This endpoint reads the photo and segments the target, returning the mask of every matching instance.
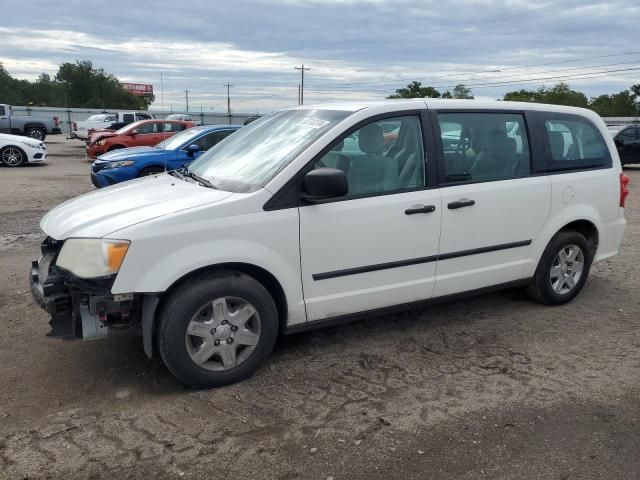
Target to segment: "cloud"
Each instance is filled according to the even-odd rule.
[[[640,66],[640,47],[635,48],[640,7],[634,0],[614,0],[607,2],[584,0],[509,1],[503,0],[451,0],[445,3],[433,0],[290,0],[277,2],[264,0],[236,0],[222,3],[200,0],[137,2],[118,0],[92,5],[73,0],[62,4],[35,0],[31,6],[39,15],[24,16],[24,6],[12,1],[3,6],[3,25],[0,29],[0,60],[13,75],[34,79],[40,72],[55,73],[58,63],[86,58],[123,80],[153,83],[158,94],[162,71],[165,103],[179,110],[184,102],[184,89],[190,89],[190,105],[221,109],[227,104],[224,83],[232,82],[232,102],[236,109],[265,110],[296,103],[299,74],[293,67],[303,63],[312,67],[305,77],[307,102],[346,99],[380,99],[414,79],[446,89],[457,83],[470,84],[477,96],[496,98],[509,89],[540,86],[531,79],[601,71],[596,65],[628,62],[627,67]],[[637,82],[637,70],[592,77],[571,76],[570,84],[592,95],[619,90]]]

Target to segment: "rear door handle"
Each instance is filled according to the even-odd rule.
[[[475,205],[475,201],[470,199],[465,198],[449,203],[448,204],[448,209],[457,209],[465,207],[467,207]]]
[[[436,207],[433,205],[426,205],[428,206],[423,206],[410,208],[406,210],[405,209],[405,214],[408,215],[418,214],[425,213],[431,213],[435,211]]]

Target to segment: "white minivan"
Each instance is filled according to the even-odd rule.
[[[247,378],[266,360],[278,336],[429,302],[511,286],[525,286],[533,298],[550,306],[564,303],[576,296],[585,284],[592,263],[617,255],[625,228],[624,209],[628,179],[622,172],[616,148],[601,119],[591,110],[521,103],[418,99],[402,101],[307,106],[280,111],[259,119],[225,139],[182,170],[138,179],[77,197],[51,210],[40,223],[46,235],[40,260],[32,263],[31,282],[34,299],[50,313],[54,335],[94,338],[132,327],[140,330],[148,357],[156,351],[179,380],[193,387],[219,386]]]

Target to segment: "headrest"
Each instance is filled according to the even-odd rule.
[[[382,129],[378,124],[371,124],[360,129],[358,141],[360,150],[369,155],[381,155],[384,151],[384,137]]]
[[[551,151],[552,158],[555,160],[559,160],[563,159],[565,146],[564,143],[564,137],[562,132],[550,131],[548,132]]]
[[[486,136],[487,139],[486,150],[494,157],[508,161],[510,161],[512,156],[514,155],[517,147],[516,142],[509,138],[505,132],[500,130],[493,130],[488,132]]]

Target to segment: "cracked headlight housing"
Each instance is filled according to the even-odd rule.
[[[118,272],[130,245],[129,241],[120,240],[98,239],[76,239],[72,238],[65,241],[59,254],[56,261],[56,265],[64,269],[69,271],[78,277],[87,279],[108,276],[115,274]]]

